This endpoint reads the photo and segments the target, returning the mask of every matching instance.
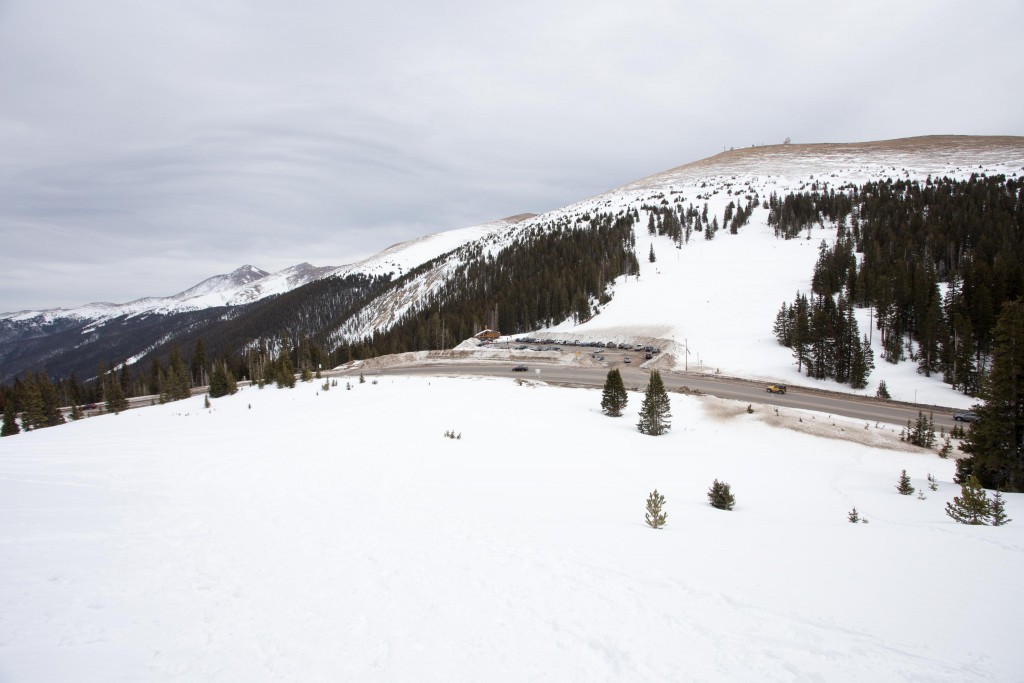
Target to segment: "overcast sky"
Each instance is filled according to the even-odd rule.
[[[930,134],[1024,134],[1024,93],[1020,73],[1024,2],[855,2],[851,3],[673,2],[352,2],[342,0],[0,0],[0,312],[168,295],[247,263],[272,271],[304,261],[341,266],[400,241],[519,213],[547,211],[653,173],[735,147],[782,142],[847,142]]]

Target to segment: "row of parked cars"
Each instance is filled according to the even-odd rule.
[[[549,350],[556,345],[585,347],[594,348],[607,348],[650,353],[655,355],[661,353],[660,348],[648,345],[597,341],[584,341],[580,340],[564,341],[527,337],[521,337],[516,340],[522,344],[539,344],[543,346],[543,350]],[[524,349],[529,347],[518,347]]]

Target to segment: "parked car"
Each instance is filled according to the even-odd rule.
[[[973,422],[977,420],[977,415],[972,411],[962,411],[960,412],[955,412],[953,415],[953,419],[958,422]]]
[[[524,365],[517,365],[512,368],[513,373],[514,372],[524,372],[528,371],[528,367]]]
[[[630,356],[625,356],[623,360],[623,362],[628,364],[631,363],[631,359]]]

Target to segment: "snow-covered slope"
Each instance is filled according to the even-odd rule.
[[[641,395],[631,394],[624,418],[602,416],[599,391],[523,385],[507,380],[370,377],[325,391],[315,382],[289,390],[246,388],[204,410],[202,397],[3,438],[0,447],[0,675],[3,681],[553,681],[973,682],[1020,680],[1019,612],[1024,605],[1024,494],[1005,494],[1011,525],[996,528],[957,525],[943,513],[944,504],[958,494],[952,461],[900,443],[892,430],[782,409],[782,416],[707,397],[671,396],[672,431],[655,439],[635,431]],[[658,532],[644,525],[645,499],[654,488],[666,497],[667,526]],[[705,495],[714,478],[730,483],[737,505],[731,513],[710,508]],[[894,486],[903,468],[926,498],[899,495]],[[870,524],[850,524],[846,514],[855,506]],[[937,477],[937,492],[926,488],[927,474]]]
[[[742,203],[755,194],[762,202],[771,195],[808,190],[816,183],[820,191],[885,178],[921,179],[930,175],[964,179],[975,173],[1016,176],[1024,172],[1024,137],[935,136],[869,143],[771,146],[734,150],[649,177],[555,211],[524,220],[512,229],[480,240],[488,249],[499,250],[524,232],[563,221],[582,222],[586,214],[638,209],[640,217],[636,232],[640,277],[623,277],[614,285],[613,298],[591,321],[578,325],[569,320],[543,333],[560,338],[653,343],[670,350],[675,367],[848,390],[835,382],[812,380],[797,373],[790,350],[779,346],[771,333],[775,315],[784,301],[791,301],[798,290],[807,293],[821,241],[835,241],[834,225],[814,227],[808,239],[778,240],[767,224],[767,210],[759,207],[736,236],[723,228],[711,242],[698,232],[679,250],[669,238],[647,235],[648,212],[642,207],[665,203],[708,208],[708,215],[721,217],[729,201]],[[895,399],[949,406],[969,406],[973,401],[934,378],[920,378],[912,361],[894,365],[880,360],[880,335],[871,332],[867,311],[860,311],[859,328],[871,336],[879,355],[866,393],[873,393],[883,378]],[[383,295],[338,334],[353,339],[385,328],[440,286],[459,263],[459,254],[453,256],[416,280]],[[647,258],[652,246],[657,258],[653,264]]]

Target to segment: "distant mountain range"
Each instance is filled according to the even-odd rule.
[[[752,213],[739,238],[767,228],[768,211],[762,206],[772,194],[818,191],[837,192],[879,179],[969,178],[972,174],[1020,174],[1024,169],[1024,137],[933,136],[867,143],[766,146],[738,149],[665,171],[543,215],[523,214],[485,224],[443,232],[395,245],[364,261],[339,267],[302,264],[272,274],[250,265],[210,278],[174,296],[141,299],[124,304],[97,303],[77,308],[0,314],[0,383],[28,369],[48,371],[52,377],[76,372],[81,380],[93,375],[98,362],[135,362],[163,354],[176,342],[185,351],[199,337],[213,350],[232,347],[236,353],[250,342],[304,334],[328,346],[373,338],[381,350],[409,350],[431,344],[452,346],[462,340],[449,337],[476,326],[501,326],[505,332],[527,331],[531,326],[620,338],[657,339],[681,357],[677,341],[700,339],[709,361],[713,349],[723,350],[715,365],[730,365],[723,352],[746,353],[733,339],[713,333],[716,321],[693,308],[694,291],[699,288],[710,302],[714,293],[729,290],[714,282],[691,283],[681,278],[676,286],[690,291],[662,290],[657,274],[670,271],[671,250],[692,248],[648,233],[648,221],[663,208],[701,212],[705,221],[723,221],[729,206],[747,205]],[[553,249],[542,237],[597,230],[602,221],[625,217],[635,221],[631,247],[639,264],[635,279],[603,271],[601,263],[585,284],[547,284],[566,273],[594,266],[590,257],[546,266],[540,249]],[[744,278],[758,293],[759,308],[791,299],[796,289],[807,289],[820,238],[802,259],[806,268],[773,268],[768,254],[765,267],[757,272],[720,272],[721,278]],[[576,301],[549,303],[561,317],[528,312],[500,283],[543,281],[544,286],[527,296],[535,299],[564,286]],[[454,313],[449,305],[482,277],[473,315]],[[770,339],[771,309],[744,313],[766,330],[757,334]],[[727,254],[741,242],[725,234],[715,242],[715,254]],[[719,308],[746,311],[752,304],[747,300],[716,300]],[[657,299],[661,305],[653,311],[619,299],[627,290],[629,301]],[[501,269],[517,271],[512,280],[496,278]],[[437,331],[426,334],[426,320],[433,315]],[[507,266],[500,262],[513,248],[519,250]],[[694,321],[707,319],[706,330],[694,329]],[[780,364],[788,365],[788,350],[781,349]],[[648,251],[659,253],[657,265],[648,260]],[[403,338],[387,340],[392,331]]]

